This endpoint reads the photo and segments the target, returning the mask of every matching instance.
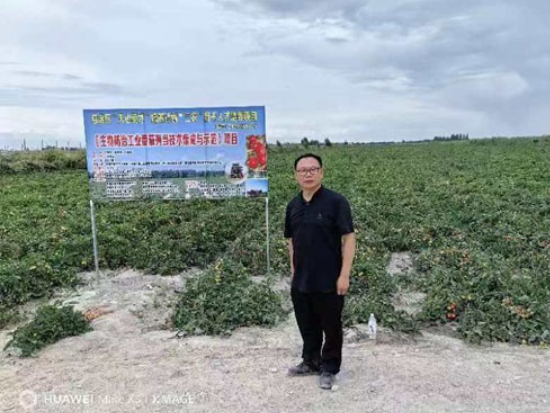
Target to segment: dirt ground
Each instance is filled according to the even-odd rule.
[[[444,335],[425,332],[419,337],[401,336],[381,331],[375,343],[350,330],[343,351],[343,366],[333,390],[320,390],[316,377],[291,378],[286,376],[286,369],[299,361],[301,340],[293,318],[273,329],[247,328],[238,330],[229,338],[198,337],[176,338],[175,332],[164,329],[175,292],[184,288],[186,275],[167,277],[144,275],[134,271],[103,274],[97,286],[91,274],[82,275],[87,283],[75,291],[61,291],[56,299],[82,310],[99,307],[104,314],[92,321],[93,331],[81,336],[68,338],[41,351],[36,358],[21,359],[8,350],[0,353],[0,412],[138,412],[142,413],[207,412],[309,412],[444,413],[474,412],[507,413],[550,413],[550,360],[548,350],[504,345],[474,347]],[[0,347],[9,340],[9,331],[0,331]]]

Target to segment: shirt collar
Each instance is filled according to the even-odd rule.
[[[318,189],[313,195],[310,201],[308,202],[304,199],[303,192],[302,190],[300,193],[300,199],[302,204],[306,204],[314,202],[315,200],[321,196],[324,188],[324,187],[321,183],[321,185]]]

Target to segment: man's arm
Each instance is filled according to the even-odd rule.
[[[291,281],[294,275],[294,271],[293,254],[294,254],[293,247],[292,239],[290,237],[288,240],[288,249],[290,261],[291,275]]]
[[[337,295],[345,295],[349,288],[349,280],[356,247],[356,237],[355,232],[351,232],[342,236],[342,266],[339,277],[337,281]]]

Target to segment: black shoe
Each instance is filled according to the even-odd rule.
[[[291,376],[299,376],[316,375],[320,374],[320,368],[318,367],[312,366],[312,365],[302,362],[296,366],[292,367],[288,370],[288,375]]]
[[[335,376],[333,374],[323,371],[319,379],[319,384],[322,389],[331,389],[333,385],[335,380]]]

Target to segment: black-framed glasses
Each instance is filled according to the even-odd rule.
[[[312,167],[310,168],[304,168],[298,169],[297,168],[296,173],[301,176],[306,176],[309,172],[309,174],[314,175],[320,171],[321,169],[321,167]]]

